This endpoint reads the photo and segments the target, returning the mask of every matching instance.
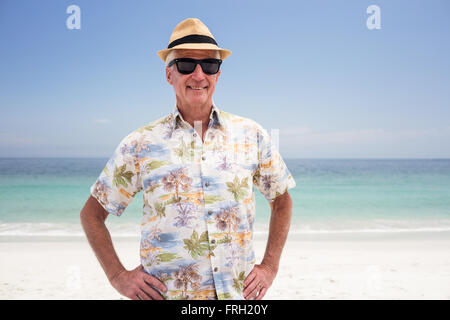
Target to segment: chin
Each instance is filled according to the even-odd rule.
[[[191,102],[189,103],[193,105],[203,104],[207,102],[208,101],[208,97],[206,96],[199,96],[197,97],[192,97],[187,101]]]

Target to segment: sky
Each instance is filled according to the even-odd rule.
[[[280,153],[287,158],[450,158],[450,2],[445,0],[415,1],[398,0],[272,1],[119,1],[76,1],[50,0],[46,1],[0,0],[0,157],[109,157],[123,137],[134,130],[171,112],[176,105],[173,89],[165,80],[164,65],[155,52],[167,47],[171,32],[178,23],[189,17],[199,18],[208,26],[220,46],[233,52],[224,62],[213,100],[219,109],[255,120],[268,130],[278,129]],[[71,4],[80,7],[80,29],[67,29],[66,22],[70,15],[65,11]],[[380,7],[380,29],[369,29],[366,24],[371,15],[366,9],[372,4]]]

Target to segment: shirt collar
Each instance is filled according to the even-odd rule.
[[[210,121],[209,126],[213,126],[217,128],[220,128],[224,126],[223,120],[220,115],[220,111],[214,103],[213,102],[210,117]],[[185,123],[185,121],[182,116],[177,107],[176,105],[172,113],[172,117],[173,121],[172,126],[173,129],[176,129],[180,124]]]

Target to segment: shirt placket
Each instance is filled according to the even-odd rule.
[[[198,133],[193,134],[195,140],[194,162],[199,164],[199,170],[202,188],[205,219],[205,226],[208,233],[208,239],[210,248],[216,246],[216,240],[209,235],[216,233],[215,223],[211,223],[214,218],[214,208],[213,204],[208,204],[206,200],[216,196],[212,184],[211,168],[214,167],[214,160],[210,150],[211,149],[208,145],[214,145],[214,141],[210,139],[209,133],[213,130],[212,125],[212,121],[210,121],[208,128],[205,133],[205,139],[203,143]],[[218,296],[223,292],[220,292],[221,285],[218,286],[220,280],[217,275],[221,270],[220,255],[215,252],[215,254],[210,256],[209,258],[211,266],[211,271],[214,280],[216,292]]]

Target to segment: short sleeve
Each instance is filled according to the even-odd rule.
[[[91,195],[101,204],[108,213],[118,216],[122,214],[125,209],[132,201],[135,195],[142,189],[140,180],[139,169],[134,156],[134,151],[133,134],[130,135],[123,139],[115,151],[113,155],[109,160],[95,183],[91,186],[90,191]]]
[[[283,194],[291,188],[295,187],[297,185],[277,149],[273,145],[270,137],[265,129],[259,126],[257,133],[258,149],[258,165],[253,177],[253,183],[269,202],[272,202],[278,196]]]

